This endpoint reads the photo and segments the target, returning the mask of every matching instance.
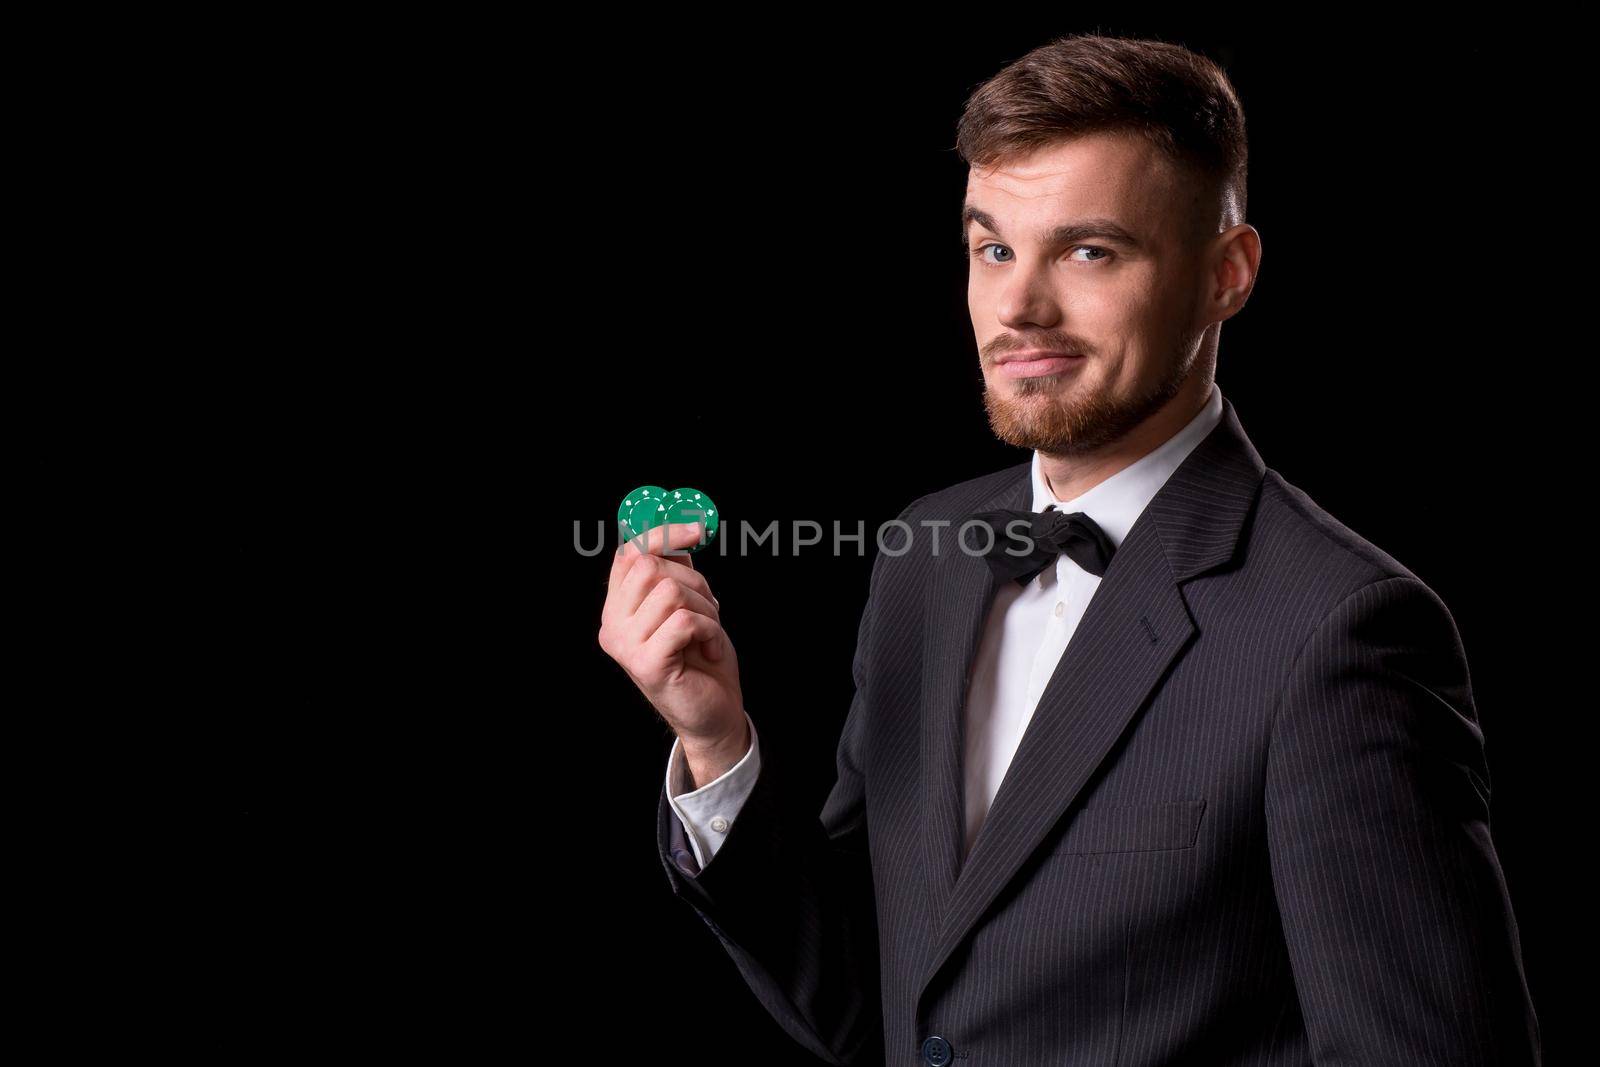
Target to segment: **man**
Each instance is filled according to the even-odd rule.
[[[615,557],[599,639],[676,731],[658,814],[659,849],[671,886],[710,926],[772,1016],[801,1044],[829,1062],[1015,1067],[1034,1064],[1527,1064],[1541,1055],[1513,914],[1488,828],[1490,781],[1461,641],[1447,607],[1410,570],[1345,527],[1263,463],[1214,380],[1220,325],[1244,307],[1260,267],[1260,235],[1245,221],[1245,125],[1233,87],[1211,62],[1170,44],[1080,35],[1038,48],[977,90],[962,115],[957,144],[969,168],[962,229],[970,255],[969,299],[992,428],[1003,441],[1033,451],[1029,461],[916,499],[899,516],[913,534],[875,560],[853,666],[856,691],[837,750],[837,779],[820,815],[798,804],[760,745],[714,594],[684,556],[662,554],[694,542],[694,527],[665,526]],[[1001,557],[982,536],[1021,514],[1033,553]],[[948,523],[938,550],[928,523]]]

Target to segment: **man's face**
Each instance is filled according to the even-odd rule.
[[[1085,454],[1118,439],[1166,404],[1183,384],[1198,354],[1205,324],[1194,322],[1201,292],[1201,240],[1195,236],[1199,191],[1143,138],[1118,132],[1081,136],[987,168],[968,170],[964,231],[969,252],[968,301],[985,381],[985,404],[994,433],[1009,444],[1061,456]],[[1027,360],[1034,351],[1069,354],[1068,358]]]

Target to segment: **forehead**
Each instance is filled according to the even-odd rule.
[[[1004,160],[987,168],[969,167],[966,200],[992,216],[1004,227],[1007,222],[1029,229],[1073,217],[1109,217],[1139,235],[1164,228],[1177,197],[1177,178],[1170,161],[1142,136],[1121,132],[1088,134],[1046,146],[1025,156]]]

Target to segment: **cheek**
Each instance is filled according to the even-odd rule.
[[[1161,280],[1154,271],[1141,264],[1126,266],[1103,286],[1103,295],[1108,306],[1114,307],[1122,317],[1132,319],[1142,318],[1157,301],[1157,294],[1162,288]]]
[[[1188,272],[1180,267],[1172,267],[1158,274],[1151,274],[1138,289],[1138,298],[1149,321],[1169,323],[1185,318],[1192,310],[1192,299],[1195,292],[1195,278]]]
[[[1100,329],[1108,340],[1118,338],[1130,344],[1162,331],[1170,310],[1154,278],[1146,274],[1129,273],[1093,290],[1084,300],[1080,315]]]

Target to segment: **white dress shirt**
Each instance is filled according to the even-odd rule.
[[[1063,554],[1024,586],[1009,580],[996,592],[975,659],[966,704],[964,775],[966,826],[965,845],[969,853],[1039,700],[1101,580]],[[1059,500],[1046,485],[1037,450],[1032,457],[1033,512],[1053,504],[1064,513],[1083,512],[1096,522],[1118,548],[1152,498],[1181,463],[1221,420],[1223,396],[1214,382],[1208,402],[1193,419],[1158,448],[1071,500]],[[720,846],[756,780],[761,765],[754,723],[749,716],[752,745],[740,762],[722,776],[692,792],[679,792],[692,784],[676,739],[668,756],[667,798],[683,825],[702,869]]]

